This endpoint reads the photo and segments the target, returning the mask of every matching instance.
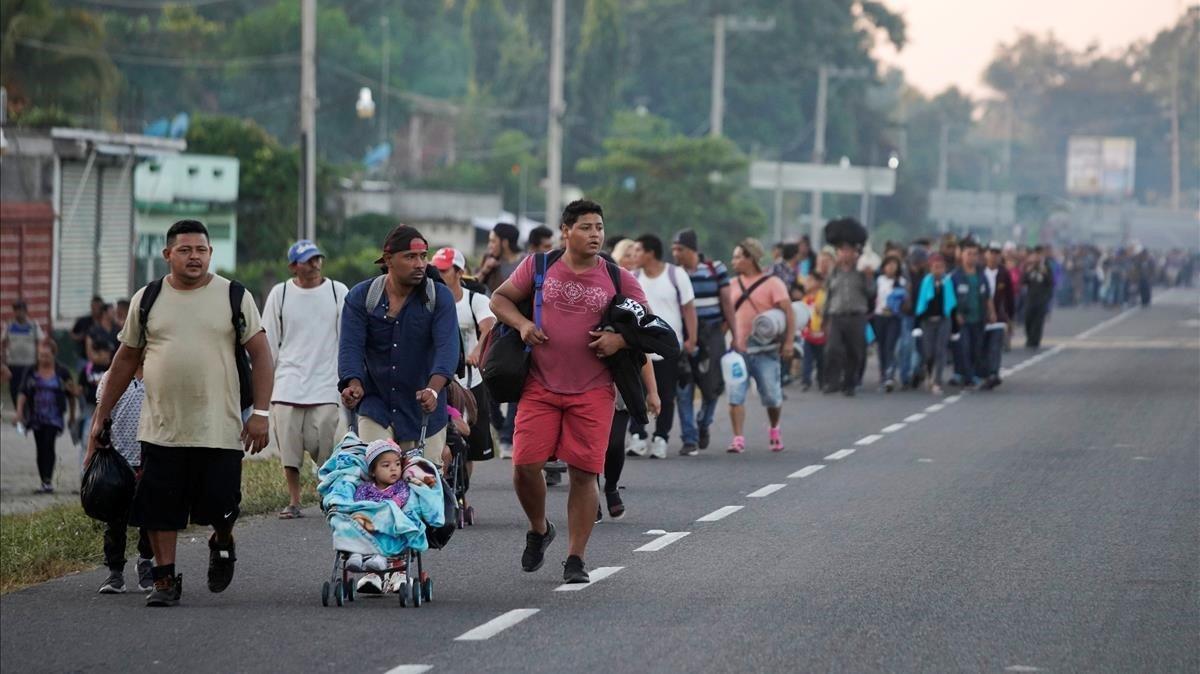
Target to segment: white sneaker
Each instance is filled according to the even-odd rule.
[[[385,591],[389,593],[398,593],[406,590],[407,580],[406,574],[402,572],[394,572],[387,575],[384,582]]]
[[[382,594],[383,588],[381,580],[379,576],[375,574],[367,574],[360,578],[357,585],[357,592],[361,594]]]
[[[647,453],[647,439],[635,435],[631,437],[626,446],[626,452],[627,456],[633,456],[644,457]]]
[[[654,436],[650,443],[650,458],[657,459],[665,459],[667,455],[667,440],[658,436]]]
[[[500,459],[511,459],[513,452],[511,443],[501,442],[499,446],[500,448]]]

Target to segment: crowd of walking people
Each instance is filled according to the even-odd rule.
[[[879,255],[862,245],[867,233],[852,218],[831,221],[823,248],[804,237],[766,249],[756,238],[741,239],[731,251],[706,250],[699,232],[682,228],[666,242],[655,235],[613,236],[607,230],[601,205],[581,199],[565,207],[557,231],[538,226],[522,244],[514,224],[497,224],[478,267],[454,247],[434,250],[420,230],[400,224],[382,242],[377,275],[351,288],[323,275],[324,254],[313,241],[299,240],[285,252],[292,278],[271,288],[261,311],[241,284],[208,272],[212,251],[205,225],[188,219],[171,226],[163,254],[171,273],[111,308],[100,297],[72,332],[83,356],[74,377],[56,359],[52,341],[17,302],[14,321],[3,328],[5,365],[19,424],[33,429],[43,490],[51,489],[55,438],[74,423],[79,400],[85,466],[103,437],[138,471],[129,519],[108,524],[104,552],[110,573],[100,592],[124,593],[126,524],[139,527],[138,583],[151,606],[175,606],[182,596],[182,578],[175,570],[176,533],[190,523],[210,526],[208,589],[220,593],[233,579],[242,456],[276,445],[289,500],[279,519],[302,518],[300,472],[325,463],[352,421],[366,451],[376,495],[385,501],[406,490],[398,457],[415,448],[442,468],[464,451],[469,475],[476,461],[511,459],[514,493],[528,521],[520,567],[537,572],[557,534],[546,504],[547,487],[567,480],[565,583],[588,582],[585,552],[594,524],[627,512],[618,488],[627,456],[664,460],[675,433],[681,458],[710,449],[723,395],[732,430],[724,449],[733,455],[761,447],[777,453],[786,449],[781,422],[788,387],[852,396],[862,390],[870,348],[877,357],[880,391],[942,391],[944,387],[995,389],[1017,325],[1023,327],[1026,348],[1037,349],[1054,301],[1126,303],[1132,293],[1148,304],[1151,280],[1190,283],[1193,258],[1173,253],[1157,266],[1144,250],[1101,255],[1092,247],[1073,247],[1057,258],[1049,248],[944,236],[884,244]],[[492,395],[490,349],[507,337],[527,344],[527,369],[515,397]],[[746,425],[752,383],[769,423],[761,435]],[[367,573],[356,588],[365,594],[396,590],[397,582]]]

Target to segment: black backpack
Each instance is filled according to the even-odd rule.
[[[246,320],[241,308],[246,288],[236,280],[230,280],[229,295],[231,318],[235,334],[233,346],[238,375],[240,399],[240,409],[244,410],[253,406],[254,398],[251,377],[251,368],[248,355],[242,343],[246,328]],[[142,295],[137,309],[140,328],[140,342],[144,349],[147,344],[147,334],[148,316],[161,291],[165,276],[147,285]]]

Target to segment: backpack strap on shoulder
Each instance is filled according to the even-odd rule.
[[[147,329],[149,312],[160,294],[165,277],[160,278],[150,282],[145,288],[139,302],[137,310],[138,314],[140,331],[139,332],[139,341],[143,349],[147,346]]]
[[[427,310],[432,314],[436,308],[437,290],[437,283],[427,276],[424,281],[426,298],[425,299],[425,305]]]
[[[246,320],[242,308],[242,304],[246,289],[241,283],[235,280],[231,280],[229,288],[229,297],[231,313],[231,318],[235,334],[235,347],[240,346],[246,329]]]
[[[379,304],[383,295],[386,278],[386,274],[381,274],[374,278],[369,286],[365,301],[365,308],[368,316],[372,313]]]

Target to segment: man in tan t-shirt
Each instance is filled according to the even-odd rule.
[[[239,512],[242,451],[257,453],[267,444],[269,404],[273,379],[272,359],[257,307],[249,293],[244,294],[239,308],[245,323],[240,334],[252,366],[254,410],[243,424],[230,301],[230,281],[208,272],[212,252],[206,228],[198,221],[182,220],[170,227],[163,255],[170,268],[143,325],[141,301],[148,288],[141,289],[131,300],[132,310],[119,337],[121,343],[108,374],[109,381],[93,419],[87,461],[95,450],[95,441],[138,366],[143,365],[146,393],[137,436],[142,445],[142,473],[133,503],[132,522],[147,529],[154,553],[154,590],[147,598],[147,606],[174,606],[180,601],[181,585],[174,568],[177,531],[191,523],[213,526],[207,584],[211,592],[222,592],[232,579],[235,559],[232,529]]]

